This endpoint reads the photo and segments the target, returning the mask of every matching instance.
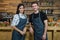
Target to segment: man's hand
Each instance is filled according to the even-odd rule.
[[[34,32],[32,27],[30,27],[29,30],[32,35]]]
[[[46,35],[45,33],[42,37],[42,40],[46,40]]]

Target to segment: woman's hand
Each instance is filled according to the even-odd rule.
[[[21,30],[20,33],[21,35],[25,35],[27,30],[27,27],[25,27],[22,32]]]
[[[22,35],[25,35],[27,33],[23,31],[20,31],[21,36]]]
[[[46,35],[45,33],[42,37],[42,40],[46,40]]]

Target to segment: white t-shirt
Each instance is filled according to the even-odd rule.
[[[18,17],[18,14],[15,14],[13,17],[13,19],[11,23],[11,26],[16,26],[19,22],[20,21],[19,18],[20,15],[20,18],[24,19],[27,18],[26,14],[19,13],[19,15]]]

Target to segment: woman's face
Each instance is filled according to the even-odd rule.
[[[19,9],[20,13],[23,13],[25,9],[24,10],[24,6],[20,6]]]

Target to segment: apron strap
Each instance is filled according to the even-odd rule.
[[[20,23],[20,15],[18,13],[19,21]],[[17,25],[16,26],[17,28]]]
[[[19,19],[20,21],[20,15],[18,13]]]
[[[39,20],[41,20],[41,23],[44,25],[42,21],[41,16],[40,17],[41,12],[39,10]]]
[[[41,12],[39,10],[39,21],[40,19],[39,23],[41,20],[42,25],[43,24],[40,14]],[[33,21],[34,14],[32,15],[32,19]]]

